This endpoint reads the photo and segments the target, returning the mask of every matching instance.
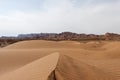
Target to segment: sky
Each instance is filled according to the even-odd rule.
[[[97,34],[103,34],[107,32],[118,33],[120,33],[120,0],[0,0],[0,36],[14,36],[18,34],[37,33],[58,33],[66,31],[74,32],[79,33],[83,33],[92,34],[90,33]]]

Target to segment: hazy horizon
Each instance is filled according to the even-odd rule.
[[[14,0],[0,0],[0,36],[15,36],[19,34],[36,33],[58,33],[68,31],[77,33],[96,34],[103,34],[107,32],[116,33],[120,33],[119,29],[120,25],[120,4],[120,0],[28,0],[22,0],[18,1]]]
[[[120,35],[120,33],[109,32],[103,33],[80,33],[68,31],[64,31],[62,32],[45,32],[33,33],[22,33],[11,35],[0,35],[0,37],[16,37],[20,35],[24,35],[33,34],[42,34],[40,33],[47,34],[53,34],[51,33],[56,34],[58,34],[66,32],[69,32],[78,34],[82,34],[91,35],[91,34],[98,35],[105,35],[107,33],[113,34],[117,34]]]

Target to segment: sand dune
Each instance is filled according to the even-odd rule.
[[[0,77],[0,80],[47,80],[47,79],[49,75],[55,68],[57,64],[57,62],[59,58],[59,54],[57,53],[53,53],[55,54],[52,54],[37,60],[33,62],[31,62],[31,63],[26,65],[21,68],[9,73],[4,75]]]
[[[61,42],[53,41],[33,40],[29,41],[24,41],[16,43],[0,49],[0,80],[120,80],[120,63],[119,65],[120,59],[120,51],[119,46],[120,48],[120,42],[118,41],[94,41],[86,42],[66,41],[59,41]]]
[[[75,48],[76,50],[76,48],[87,49],[96,49],[101,47],[104,43],[102,42],[90,42],[86,43],[82,42],[70,41],[60,41],[62,42],[54,41],[46,41],[40,40],[42,41],[36,40],[33,40],[29,41],[24,41],[12,44],[4,48],[9,49],[33,49],[48,48],[73,48],[71,49]]]
[[[60,57],[59,61],[55,70],[55,74],[57,75],[55,75],[57,80],[61,79],[62,80],[115,80],[115,77],[106,72],[105,71],[98,68],[94,66],[90,65],[87,64],[80,61],[74,59],[67,56],[63,56],[64,55],[60,56]]]

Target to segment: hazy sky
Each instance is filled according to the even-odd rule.
[[[70,31],[80,33],[95,33],[99,34],[107,32],[111,32],[120,33],[120,0],[0,0],[0,35],[15,35],[21,33],[31,33],[50,32],[57,32]]]

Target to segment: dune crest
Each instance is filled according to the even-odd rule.
[[[56,80],[115,80],[115,77],[104,71],[96,67],[85,63],[81,61],[79,61],[68,56],[62,55],[61,54],[57,65],[55,70],[55,74]]]
[[[119,80],[120,78],[120,63],[119,65],[120,59],[120,51],[119,46],[120,48],[120,42],[118,41],[93,41],[87,42],[63,41],[58,42],[54,41],[33,40],[32,40],[28,41],[24,41],[16,43],[0,49],[0,80]],[[54,53],[57,52],[59,53]]]
[[[59,58],[59,54],[58,53],[54,53],[52,54],[37,60],[33,62],[31,62],[31,63],[26,65],[21,68],[9,73],[2,76],[0,76],[0,80],[47,80],[48,77],[51,72],[56,68],[57,62]]]

